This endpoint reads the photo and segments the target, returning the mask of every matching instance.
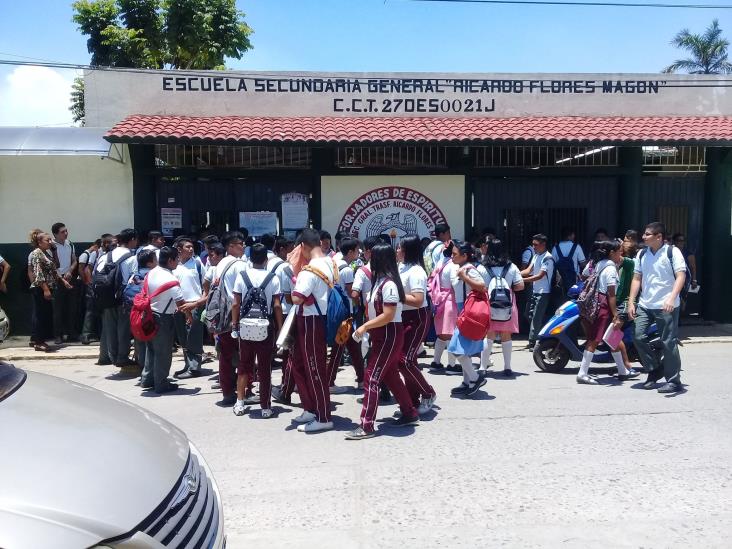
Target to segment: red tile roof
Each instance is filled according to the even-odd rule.
[[[116,124],[104,137],[111,142],[146,142],[247,143],[334,144],[357,143],[394,143],[398,142],[448,144],[512,141],[531,143],[579,142],[584,143],[687,143],[732,144],[732,117],[517,117],[513,118],[343,117],[251,117],[224,116],[196,117],[161,115],[133,115]]]

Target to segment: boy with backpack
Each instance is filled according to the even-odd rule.
[[[141,292],[146,275],[158,265],[156,252],[152,250],[144,250],[137,255],[138,270],[129,278],[123,293],[123,303],[128,315],[132,309],[135,297]],[[135,356],[139,365],[144,367],[145,363],[146,346],[146,342],[135,338],[134,343]]]
[[[135,310],[142,297],[149,297],[149,305],[154,321],[154,336],[146,342],[145,363],[140,382],[141,389],[152,389],[159,395],[179,389],[177,385],[168,381],[172,360],[172,353],[175,333],[173,316],[185,303],[179,282],[172,272],[178,264],[178,249],[166,246],[159,250],[159,264],[149,272],[145,278],[142,291],[135,299]],[[186,312],[187,323],[191,321],[190,313]],[[134,331],[139,329],[136,323]],[[133,318],[137,311],[133,310]],[[141,335],[136,333],[137,338]]]
[[[129,311],[124,308],[122,297],[125,284],[137,268],[137,261],[133,250],[137,247],[138,241],[137,232],[133,229],[123,229],[117,237],[118,243],[117,247],[99,257],[92,278],[92,282],[95,304],[102,312],[102,336],[101,347],[107,351],[107,356],[100,355],[98,365],[113,364],[121,368],[138,367],[137,363],[129,359],[131,337],[129,319]]]
[[[293,421],[300,424],[297,431],[311,433],[334,429],[330,411],[329,376],[327,365],[327,350],[326,346],[327,332],[325,313],[328,307],[329,287],[337,281],[337,268],[332,259],[326,256],[321,247],[320,233],[316,230],[307,228],[303,230],[300,236],[302,256],[310,262],[298,274],[292,294],[292,302],[300,307],[297,316],[297,338],[293,349],[292,368],[304,412]]]
[[[280,298],[280,281],[275,271],[267,269],[267,247],[262,244],[253,244],[249,257],[254,267],[241,272],[235,283],[233,293],[234,299],[231,312],[233,329],[230,336],[239,344],[240,356],[237,375],[237,400],[233,409],[234,414],[238,416],[244,415],[246,405],[244,401],[249,382],[254,377],[254,365],[256,360],[259,386],[261,418],[270,418],[273,414],[271,407],[271,365],[276,331],[282,327],[283,319]]]
[[[552,249],[552,256],[555,262],[557,271],[561,277],[562,289],[566,298],[571,287],[577,283],[578,279],[586,260],[582,247],[575,240],[575,231],[570,228],[566,227],[562,229],[562,240]]]
[[[550,301],[555,268],[554,260],[547,249],[547,237],[542,234],[532,236],[532,246],[535,254],[532,259],[530,265],[520,272],[525,284],[532,283],[532,295],[527,305],[527,316],[530,320],[530,328],[527,349],[533,349],[538,335],[543,325],[547,309]]]

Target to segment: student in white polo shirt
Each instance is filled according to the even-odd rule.
[[[585,254],[580,244],[576,242],[576,235],[574,229],[565,226],[562,230],[562,236],[561,240],[552,250],[552,256],[554,260],[556,268],[562,278],[562,285],[565,297],[571,288],[579,280],[579,276],[586,262]]]
[[[152,389],[159,394],[165,393],[177,390],[178,386],[168,380],[172,361],[172,354],[175,331],[173,315],[185,302],[180,284],[172,271],[178,266],[178,250],[171,247],[163,247],[158,254],[159,262],[158,266],[151,270],[147,275],[148,295],[152,295],[156,290],[165,284],[175,283],[171,287],[151,299],[151,307],[158,330],[154,338],[146,343],[145,363],[140,382],[142,389]],[[191,322],[190,313],[186,313],[187,321]]]
[[[551,287],[553,279],[555,266],[553,258],[547,249],[547,237],[542,234],[532,236],[532,247],[535,254],[531,260],[530,266],[520,272],[525,283],[532,283],[532,295],[527,305],[527,316],[530,321],[529,339],[527,348],[533,348],[539,333],[543,326],[545,314],[551,298]]]
[[[206,302],[206,296],[203,292],[203,286],[204,268],[199,258],[194,255],[193,241],[186,237],[179,237],[175,243],[179,256],[178,264],[173,273],[180,282],[185,304],[174,316],[175,327],[177,338],[183,350],[185,368],[175,373],[175,377],[179,379],[186,379],[200,376],[200,371],[203,358],[203,344],[204,326],[201,320],[201,314]],[[192,318],[191,324],[186,323],[186,312],[191,314]]]
[[[61,222],[52,224],[52,230],[54,241],[52,247],[52,252],[59,276],[71,284],[71,290],[61,284],[57,286],[53,293],[53,317],[55,344],[59,345],[63,343],[63,336],[67,334],[69,342],[78,340],[78,287],[76,283],[77,259],[74,246],[68,238],[69,234],[68,228]]]
[[[629,317],[635,320],[635,345],[644,368],[649,372],[647,380],[643,385],[643,389],[654,389],[656,382],[665,377],[666,383],[657,390],[661,393],[673,393],[681,391],[683,387],[680,379],[681,363],[678,348],[678,326],[680,306],[680,294],[685,282],[687,268],[681,250],[665,243],[666,229],[662,223],[654,222],[647,225],[642,238],[647,247],[636,258],[634,277],[630,291],[628,310]],[[660,363],[651,348],[646,333],[650,324],[655,323],[660,333],[663,346],[662,358]],[[635,301],[640,291],[640,298],[636,307]]]

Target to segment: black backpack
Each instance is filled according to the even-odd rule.
[[[577,275],[573,259],[577,248],[577,243],[573,243],[568,256],[564,256],[558,243],[556,248],[558,259],[556,263],[556,270],[561,278],[561,283],[565,293],[577,282]]]
[[[259,286],[254,286],[247,272],[243,271],[241,275],[247,289],[246,293],[243,297],[240,308],[240,323],[238,329],[241,339],[251,341],[262,341],[266,339],[270,325],[271,313],[265,290],[275,276],[274,270],[271,270],[266,276]]]
[[[112,250],[106,254],[105,262],[101,271],[94,269],[92,277],[92,289],[96,306],[101,309],[113,308],[121,304],[123,288],[126,282],[121,280],[121,264],[135,254],[128,252],[115,261],[112,260]]]

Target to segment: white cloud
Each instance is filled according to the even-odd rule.
[[[69,110],[71,88],[74,76],[73,71],[59,71],[45,67],[22,66],[15,68],[0,81],[0,126],[16,126],[73,125],[72,117]]]

